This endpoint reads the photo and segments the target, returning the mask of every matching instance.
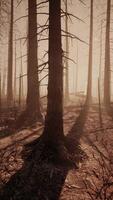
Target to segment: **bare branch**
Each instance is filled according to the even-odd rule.
[[[27,17],[29,16],[27,15],[23,16],[22,16],[18,18],[14,21],[14,23],[18,21]]]
[[[37,4],[37,7],[41,5],[49,2],[48,0],[41,2]]]

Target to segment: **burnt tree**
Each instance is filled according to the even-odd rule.
[[[61,33],[61,1],[59,0],[53,1],[55,0],[49,0],[49,72],[48,91],[48,96],[47,113],[45,123],[44,133],[43,134],[46,139],[49,143],[50,144],[58,143],[62,141],[64,137],[63,128],[63,71],[62,56],[62,52]]]
[[[110,12],[111,8],[111,0],[107,0],[107,12],[106,27],[106,32],[105,47],[105,60],[104,75],[104,105],[108,108],[110,105],[110,18],[111,10]]]
[[[12,86],[13,82],[13,25],[14,11],[14,7],[13,2],[14,4],[13,0],[11,0],[11,17],[10,24],[9,37],[8,52],[8,67],[7,82],[7,104],[9,108],[12,104],[13,102],[13,84]]]
[[[17,48],[16,39],[16,35],[15,37],[15,64],[14,77],[14,104],[15,104],[17,96],[16,89],[17,89],[16,86],[16,78],[17,64],[16,60],[17,58]]]
[[[37,120],[42,118],[40,107],[40,102],[39,85],[38,68],[37,51],[37,4],[36,0],[28,0],[28,59],[27,76],[27,82],[28,86],[27,97],[27,106],[26,111],[28,115],[31,119]]]
[[[78,77],[79,65],[78,67],[79,63],[78,50],[78,41],[77,44],[77,53],[76,57],[77,61],[76,66],[76,85],[75,94],[77,94],[78,90]]]
[[[89,48],[89,56],[88,71],[88,80],[87,89],[86,104],[88,106],[91,104],[92,100],[92,61],[93,53],[92,55],[93,51],[93,0],[91,0],[91,4],[90,15],[90,33]]]
[[[0,111],[2,107],[2,101],[1,100],[2,96],[1,91],[1,68],[0,71]]]
[[[69,100],[69,63],[67,58],[66,60],[65,58],[65,69],[66,67],[65,74],[65,100],[67,104]],[[65,10],[66,14],[65,21],[65,30],[68,34],[68,17],[67,12],[68,14],[68,9],[67,0],[65,2]],[[66,56],[68,58],[69,56],[69,41],[68,37],[66,37],[65,42]]]
[[[4,66],[3,75],[2,88],[2,96],[5,101],[5,97],[6,93],[5,92],[6,84],[7,72],[5,67]],[[5,66],[5,61],[4,64]]]

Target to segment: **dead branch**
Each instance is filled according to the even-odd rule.
[[[69,13],[66,12],[61,9],[62,12],[60,12],[64,14],[60,16],[63,17],[65,16],[66,17],[72,17],[84,23],[85,23],[83,20],[73,14]]]
[[[27,15],[23,16],[22,16],[16,19],[14,22],[15,23],[20,20],[25,18],[29,16]]]
[[[40,79],[39,83],[43,81],[47,76],[48,78],[48,74],[47,74],[42,78]]]
[[[37,4],[37,7],[43,4],[45,4],[49,2],[48,0],[41,2]]]
[[[69,60],[75,64],[77,63],[72,59],[64,55],[62,57],[68,60]]]

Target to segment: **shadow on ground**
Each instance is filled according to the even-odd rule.
[[[41,139],[38,139],[35,150],[30,151],[32,150],[31,149],[27,147],[25,148],[25,152],[27,151],[27,158],[25,153],[23,154],[24,161],[24,165],[22,169],[16,173],[4,187],[1,192],[0,195],[0,199],[5,200],[58,200],[64,184],[68,173],[71,168],[76,168],[79,161],[82,160],[85,154],[84,153],[81,149],[79,144],[79,140],[83,132],[84,125],[86,120],[87,113],[87,109],[83,108],[80,113],[80,114],[75,123],[68,134],[65,139],[65,144],[68,150],[74,158],[74,162],[73,165],[72,165],[64,159],[65,160],[59,160],[61,159],[57,158],[56,149],[52,149],[49,146],[45,148],[44,143],[41,142]]]
[[[108,114],[112,119],[113,121],[113,104],[112,104],[107,108],[106,109],[106,110]]]

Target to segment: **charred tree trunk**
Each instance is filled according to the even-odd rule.
[[[105,62],[104,77],[104,104],[108,109],[110,105],[110,14],[111,4],[111,0],[107,0],[107,14],[106,29],[106,34],[105,49]]]
[[[92,61],[93,53],[92,55],[93,51],[93,0],[91,0],[91,4],[90,19],[90,34],[89,49],[89,57],[88,72],[88,80],[87,89],[86,104],[88,106],[91,104],[92,100]]]
[[[77,57],[76,70],[76,85],[75,94],[77,94],[78,90],[78,41],[77,43]]]
[[[0,71],[0,111],[2,107],[2,101],[1,88],[1,68]]]
[[[16,102],[17,93],[16,92],[16,67],[17,69],[16,62],[17,57],[16,59],[17,55],[17,51],[16,44],[17,46],[16,41],[16,36],[15,39],[15,65],[14,78],[14,106]]]
[[[6,90],[6,82],[7,74],[5,66],[4,66],[3,76],[2,87],[2,96],[4,101],[6,97],[6,92],[5,94]],[[5,65],[5,61],[4,64]]]
[[[99,79],[101,84],[101,77],[102,63],[102,49],[103,47],[102,42],[103,30],[102,31],[103,20],[101,20],[101,24],[100,37],[100,55],[99,68]]]
[[[102,121],[102,114],[101,103],[101,99],[100,86],[100,81],[98,77],[98,94],[99,108],[99,114],[100,128],[104,127],[103,126]]]
[[[40,101],[39,86],[38,70],[37,50],[37,8],[36,4],[37,4],[36,0],[28,0],[28,62],[27,75],[28,73],[27,80],[28,87],[27,98],[27,110],[26,108],[27,113],[30,118],[35,120],[43,118],[42,117],[40,107]]]
[[[99,78],[98,82],[99,86],[98,87],[99,91],[99,95],[100,105],[101,103],[102,96],[101,91],[101,77],[102,63],[102,50],[103,46],[102,43],[103,29],[102,31],[103,20],[101,20],[101,24],[100,37],[100,54],[99,67]]]
[[[23,93],[24,88],[23,85],[24,87],[23,82],[23,64],[22,53],[22,49],[21,38],[20,40],[20,54],[21,64],[20,68],[21,80],[21,101],[23,101],[24,97],[24,91]]]
[[[62,57],[62,53],[61,34],[61,8],[60,10],[61,5],[61,1],[59,0],[53,1],[55,0],[49,0],[49,73],[48,92],[48,97],[47,112],[46,119],[45,123],[44,134],[43,134],[49,143],[50,144],[58,143],[63,140],[64,136],[63,129],[63,72]]]
[[[19,107],[21,110],[22,98],[22,75],[20,73],[19,80]]]
[[[13,2],[14,4],[13,0],[11,0],[11,16],[10,27],[9,36],[9,40],[8,55],[8,69],[7,84],[7,104],[9,108],[12,104],[13,102],[13,85],[12,87],[13,81],[13,15],[14,15],[13,11],[14,13],[13,9],[14,7]]]
[[[66,71],[65,80],[65,102],[68,103],[69,99],[69,64],[68,59],[66,59],[65,60],[65,65],[66,69],[65,73]],[[66,42],[65,40],[66,44],[66,57],[68,58],[69,56],[69,41],[67,36],[66,38]],[[66,14],[65,24],[65,31],[68,32],[68,14],[67,16]],[[66,13],[67,14],[68,10],[67,5],[67,0],[65,2],[65,11]]]

